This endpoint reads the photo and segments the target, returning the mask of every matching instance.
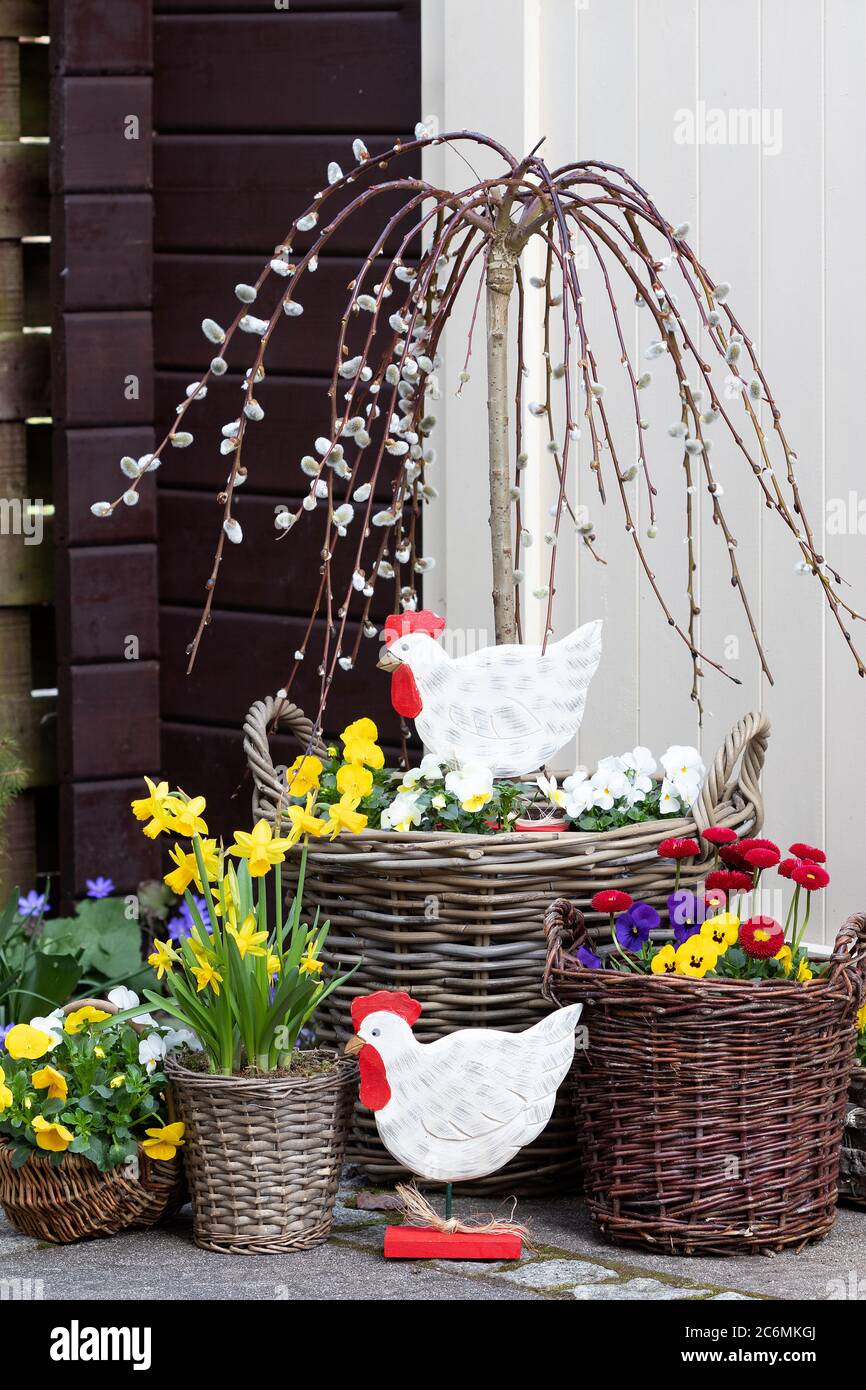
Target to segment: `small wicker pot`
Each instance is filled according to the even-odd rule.
[[[542,918],[552,895],[569,896],[589,910],[590,898],[601,888],[621,887],[664,908],[670,888],[670,869],[655,852],[666,835],[690,835],[709,823],[757,830],[764,814],[758,784],[769,735],[768,720],[752,713],[736,726],[713,762],[693,818],[671,818],[604,833],[564,832],[469,834],[369,831],[335,840],[309,842],[305,902],[332,923],[325,953],[333,963],[359,967],[348,983],[334,992],[315,1017],[320,1038],[332,1046],[348,1037],[351,998],[385,988],[407,990],[425,1008],[414,1030],[425,1043],[460,1028],[477,1027],[520,1031],[550,1011],[540,993],[546,954]],[[310,722],[295,704],[268,698],[253,705],[244,724],[244,746],[254,782],[253,813],[274,823],[285,809],[286,767],[272,760],[269,739],[274,726],[285,726],[302,748],[323,751]],[[571,1111],[565,1088],[546,1131],[497,1175],[469,1186],[473,1192],[531,1193],[574,1186],[576,1172]],[[379,1141],[373,1115],[357,1107],[348,1156],[379,1183],[406,1177]],[[708,867],[702,860],[682,872],[683,887],[695,883]],[[607,918],[595,917],[600,934],[608,930]]]
[[[854,1068],[851,1076],[845,1118],[845,1125],[840,1168],[839,1195],[848,1204],[866,1208],[866,1067],[859,1065]]]
[[[230,1077],[192,1071],[169,1058],[166,1065],[180,1115],[186,1124],[185,1160],[193,1207],[195,1244],[207,1250],[248,1255],[304,1250],[323,1243],[329,1235],[357,1082],[357,1065],[353,1060],[322,1052],[313,1055],[334,1065],[319,1074],[291,1076]]]
[[[67,1154],[57,1167],[48,1158],[34,1155],[19,1169],[12,1168],[12,1148],[4,1138],[0,1138],[0,1203],[10,1223],[22,1233],[54,1244],[66,1244],[89,1238],[106,1237],[127,1230],[148,1228],[177,1213],[187,1197],[181,1160],[153,1161],[140,1149],[137,1159],[103,1173],[83,1155]]]
[[[581,913],[565,900],[553,902],[545,919],[549,950],[544,990],[559,1005],[581,1001],[589,1041],[576,1062],[574,1091],[588,1205],[603,1234],[614,1243],[679,1254],[772,1254],[826,1236],[835,1219],[843,1124],[856,1035],[854,1019],[866,972],[866,916],[851,917],[839,933],[828,973],[807,986],[784,980],[687,979],[581,968],[573,952],[588,939]]]

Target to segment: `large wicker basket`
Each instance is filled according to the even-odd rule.
[[[845,1127],[841,1161],[839,1191],[840,1197],[850,1204],[866,1208],[866,1067],[859,1065],[854,1068],[851,1078],[845,1117]]]
[[[573,952],[588,938],[581,912],[562,899],[550,906],[545,923],[549,944],[545,991],[559,1005],[581,1001],[588,1042],[576,1061],[574,1092],[588,1206],[604,1235],[614,1243],[684,1254],[772,1254],[825,1236],[835,1220],[841,1146],[847,1093],[855,1045],[855,1017],[866,973],[866,916],[851,917],[839,932],[828,973],[807,985],[781,980],[686,979],[676,976],[648,976],[580,967]]]
[[[111,1236],[125,1230],[148,1228],[177,1212],[187,1199],[182,1158],[153,1161],[139,1148],[136,1160],[102,1172],[85,1156],[67,1153],[57,1166],[46,1156],[34,1154],[21,1168],[12,1168],[12,1145],[0,1136],[0,1204],[12,1225],[23,1233],[51,1243],[64,1244],[90,1238]],[[118,1008],[107,1000],[86,999],[65,1005],[65,1014],[88,1003],[112,1014]]]
[[[330,1070],[309,1074],[250,1077],[223,1076],[189,1070],[170,1057],[166,1064],[180,1114],[186,1125],[185,1159],[193,1206],[195,1243],[206,1250],[236,1254],[287,1253],[321,1244],[329,1236],[357,1081],[357,1065],[352,1059],[321,1053],[305,1055],[332,1062]]]
[[[770,731],[767,719],[751,713],[737,725],[714,760],[692,818],[668,818],[606,833],[547,832],[476,835],[365,830],[361,835],[310,843],[305,894],[307,903],[332,922],[327,954],[347,966],[361,964],[347,985],[335,991],[315,1017],[321,1039],[332,1045],[348,1037],[350,999],[385,987],[410,991],[424,1009],[415,1031],[424,1042],[465,1026],[519,1031],[533,1024],[550,1009],[540,994],[545,958],[543,915],[552,896],[567,895],[586,907],[599,888],[622,887],[663,907],[671,886],[671,865],[658,860],[655,849],[665,836],[692,834],[711,823],[731,826],[742,832],[760,827],[763,810],[758,784]],[[253,813],[273,823],[286,808],[286,767],[273,761],[268,738],[283,725],[303,748],[323,751],[304,712],[285,700],[270,697],[252,706],[244,725],[244,747],[254,780]],[[576,1171],[570,1105],[564,1093],[544,1134],[508,1166],[472,1191],[539,1191],[539,1185],[566,1187]],[[348,1155],[379,1182],[405,1176],[380,1144],[372,1115],[358,1107]],[[707,868],[702,860],[683,870],[682,885],[694,883]],[[608,919],[597,918],[598,930],[603,933]]]

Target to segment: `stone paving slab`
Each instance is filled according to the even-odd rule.
[[[618,1249],[602,1242],[578,1199],[522,1202],[518,1216],[532,1228],[535,1245],[520,1263],[385,1261],[382,1255],[384,1229],[394,1214],[355,1208],[356,1183],[341,1189],[332,1237],[326,1245],[300,1254],[247,1258],[209,1253],[193,1246],[190,1210],[160,1228],[67,1247],[50,1246],[16,1234],[0,1215],[0,1299],[21,1296],[67,1299],[193,1300],[218,1299],[296,1300],[525,1301],[559,1300],[598,1301],[745,1300],[759,1298],[820,1300],[843,1296],[866,1297],[866,1212],[841,1209],[836,1228],[825,1241],[798,1254],[735,1259],[687,1258]],[[458,1216],[489,1216],[489,1204],[456,1202]]]

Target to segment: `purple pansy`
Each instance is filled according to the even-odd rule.
[[[4,1026],[0,1026],[0,1050],[5,1051],[5,1040],[7,1035],[11,1030],[14,1025],[11,1023]]]
[[[104,877],[100,875],[93,879],[86,879],[87,897],[97,900],[106,898],[113,894],[115,890],[114,882],[109,878]]]
[[[705,906],[703,900],[687,889],[680,889],[669,896],[667,903],[670,923],[672,927],[675,940],[680,944],[700,930],[700,926],[705,916]]]
[[[633,917],[633,907],[619,916],[615,925],[615,932],[617,940],[623,949],[632,953],[638,953],[646,943],[650,934],[650,926]]]
[[[18,912],[23,917],[38,916],[47,912],[47,893],[39,894],[34,888],[27,895],[18,898]]]
[[[577,958],[581,965],[589,969],[599,969],[602,965],[601,959],[591,950],[585,946],[580,946],[577,951]]]

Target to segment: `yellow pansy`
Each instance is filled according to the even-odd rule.
[[[335,838],[343,830],[353,834],[360,833],[367,824],[367,816],[357,811],[358,799],[344,796],[339,802],[328,807],[328,814],[331,824],[330,837]]]
[[[808,983],[814,978],[813,973],[806,959],[802,959],[799,965],[797,975],[797,982]]]
[[[315,793],[310,793],[305,807],[293,806],[288,808],[287,814],[292,824],[292,829],[288,838],[290,844],[294,844],[304,835],[312,835],[319,838],[328,830],[328,824],[324,819],[317,817],[313,814],[313,808],[315,801]]]
[[[705,920],[700,929],[700,934],[715,946],[719,955],[724,954],[731,945],[735,944],[738,938],[740,919],[735,913],[722,912]]]
[[[213,964],[208,960],[203,960],[201,964],[192,968],[191,972],[197,981],[197,991],[202,993],[209,985],[217,996],[221,993],[219,987],[223,980],[222,975],[218,973]]]
[[[110,1013],[90,1005],[86,1005],[67,1015],[64,1025],[64,1029],[67,1034],[73,1035],[79,1033],[87,1023],[101,1022],[111,1017]]]
[[[73,1133],[62,1124],[50,1122],[41,1116],[36,1116],[32,1121],[32,1127],[36,1135],[37,1146],[41,1149],[52,1152],[63,1152],[68,1148],[74,1137]]]
[[[378,728],[374,721],[368,718],[364,717],[349,724],[343,731],[340,738],[345,743],[361,740],[377,743],[378,739]]]
[[[792,951],[790,945],[784,944],[774,958],[780,962],[785,976],[789,976],[792,969]]]
[[[108,1083],[111,1089],[117,1089],[125,1083],[125,1075],[121,1073],[116,1075],[110,1079],[109,1083]]]
[[[245,959],[248,954],[254,957],[263,957],[268,955],[267,947],[268,931],[257,931],[257,917],[253,914],[249,914],[244,920],[240,928],[228,925],[227,930],[236,943],[241,958]]]
[[[105,1055],[104,1049],[98,1045],[94,1047],[93,1052],[94,1056],[101,1060],[104,1059]]]
[[[307,945],[305,953],[301,958],[298,965],[298,969],[301,974],[319,975],[323,969],[323,962],[317,959],[314,953],[315,949],[313,941]]]
[[[859,1032],[866,1032],[866,1004],[865,1002],[856,1015],[856,1025]]]
[[[205,797],[199,796],[185,801],[178,797],[170,797],[165,806],[171,817],[171,829],[174,833],[189,839],[194,835],[207,835],[208,827],[202,816],[206,803]]]
[[[11,1089],[5,1083],[5,1074],[2,1066],[0,1066],[0,1114],[12,1104],[13,1096]]]
[[[158,980],[162,979],[166,972],[171,972],[174,963],[178,962],[181,958],[169,941],[154,940],[154,950],[147,958],[147,962],[156,970]]]
[[[47,1099],[66,1099],[68,1095],[68,1086],[65,1076],[49,1065],[33,1073],[31,1077],[31,1083],[36,1090],[47,1089]]]
[[[677,973],[677,966],[676,951],[673,945],[669,943],[664,946],[651,958],[651,972],[658,974],[670,974]]]
[[[701,978],[717,964],[718,953],[713,942],[698,933],[690,937],[677,948],[676,957],[677,973],[697,978]]]
[[[182,896],[193,882],[200,893],[203,889],[194,852],[185,850],[177,843],[170,852],[170,857],[177,867],[164,876],[164,881],[178,896]],[[201,850],[207,876],[210,881],[216,878],[218,871],[218,853],[215,839],[206,839],[201,842]]]
[[[312,791],[318,789],[323,767],[321,760],[313,755],[299,755],[287,770],[287,779],[289,795],[295,797],[305,797]]]
[[[346,763],[357,765],[364,765],[370,768],[379,769],[384,766],[384,753],[373,740],[354,737],[345,743],[344,756]]]
[[[145,775],[145,782],[149,793],[147,797],[133,800],[130,805],[136,819],[149,822],[143,828],[143,833],[152,839],[169,829],[169,823],[166,804],[170,797],[169,784],[163,780],[156,784]]]
[[[336,786],[341,795],[351,797],[360,800],[370,794],[373,784],[373,776],[371,771],[362,765],[346,763],[338,769],[336,776]]]
[[[184,1145],[185,1124],[181,1122],[175,1122],[163,1127],[146,1129],[145,1133],[147,1137],[141,1141],[141,1147],[149,1158],[162,1161],[167,1161],[173,1159],[178,1148]]]
[[[15,1025],[5,1036],[5,1049],[13,1059],[37,1060],[52,1048],[53,1040],[50,1034],[26,1024]]]
[[[254,877],[265,875],[271,867],[284,861],[286,849],[290,848],[291,839],[275,836],[271,826],[265,819],[260,819],[251,832],[236,830],[234,834],[235,844],[229,849],[229,853],[247,860],[250,874]]]

